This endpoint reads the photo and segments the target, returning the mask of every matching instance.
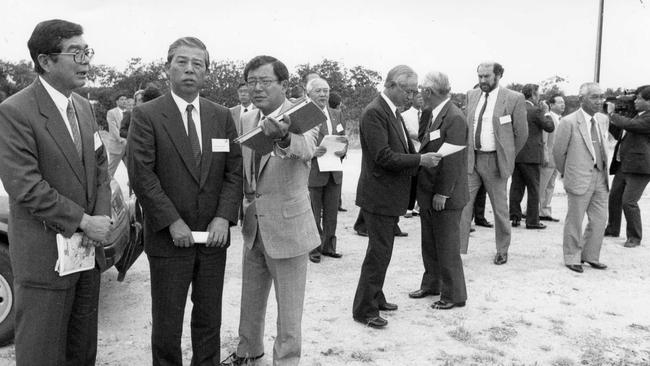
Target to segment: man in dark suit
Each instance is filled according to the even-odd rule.
[[[382,289],[386,272],[391,257],[394,240],[394,228],[400,215],[405,214],[409,201],[411,176],[415,174],[419,166],[432,167],[436,166],[440,159],[440,154],[434,153],[416,154],[398,110],[398,106],[403,106],[408,99],[417,93],[417,75],[409,66],[399,65],[389,70],[382,93],[364,109],[360,121],[360,139],[362,151],[362,165],[357,190],[356,203],[360,208],[366,224],[369,238],[367,250],[353,304],[353,319],[374,328],[384,328],[388,322],[380,316],[379,311],[397,311],[397,305],[387,302]]]
[[[238,134],[242,134],[241,127],[241,116],[251,110],[255,109],[254,103],[253,105],[251,101],[248,85],[244,82],[241,82],[237,89],[238,100],[240,101],[240,104],[236,106],[229,108],[231,113],[237,129]]]
[[[621,223],[621,209],[625,215],[627,224],[626,233],[627,238],[624,246],[629,248],[639,246],[642,238],[642,223],[638,203],[650,179],[650,86],[643,86],[636,91],[635,108],[638,113],[634,118],[629,118],[613,112],[612,105],[608,109],[611,124],[622,130],[613,155],[611,167],[615,174],[609,197],[609,221],[605,232],[605,236],[618,236]]]
[[[11,263],[14,275],[16,320],[15,349],[16,365],[94,365],[96,356],[97,338],[98,302],[101,270],[105,269],[106,263],[102,244],[110,231],[110,190],[105,149],[97,133],[98,129],[89,101],[71,91],[85,84],[93,52],[82,37],[83,31],[80,25],[61,20],[47,20],[37,25],[27,43],[38,77],[32,84],[0,105],[0,176],[10,200],[9,238]],[[69,238],[76,232],[83,233],[81,246],[95,246],[95,268],[63,276],[54,271],[57,258],[57,235]]]
[[[161,97],[134,109],[131,130],[129,134],[129,177],[135,192],[142,205],[145,219],[144,227],[145,249],[150,263],[152,307],[152,353],[153,365],[182,365],[181,340],[185,305],[189,286],[193,286],[191,298],[194,305],[191,318],[192,365],[217,365],[220,359],[220,335],[222,292],[227,248],[230,242],[230,226],[236,225],[242,194],[242,159],[240,146],[232,141],[238,135],[229,109],[198,96],[209,67],[209,55],[204,44],[196,38],[186,37],[174,41],[169,48],[166,67],[172,90]],[[207,232],[207,237],[199,242],[192,231]]]
[[[340,258],[342,255],[336,251],[337,238],[336,234],[338,207],[341,190],[343,171],[320,171],[318,157],[323,156],[328,150],[323,146],[318,146],[314,153],[314,157],[311,161],[311,167],[308,184],[312,209],[321,239],[321,245],[310,252],[310,260],[318,264],[321,260],[321,254],[333,258]],[[309,81],[306,88],[308,95],[323,111],[327,115],[327,120],[321,124],[316,144],[321,145],[323,138],[328,135],[345,136],[345,125],[340,110],[333,109],[328,106],[329,96],[329,85],[324,79],[318,78]],[[337,156],[344,157],[347,151],[347,138],[344,150],[334,152]]]
[[[539,96],[538,85],[532,84],[527,84],[523,87],[522,92],[526,100],[526,105],[528,128],[528,137],[525,144],[516,156],[510,191],[510,203],[509,212],[513,227],[519,226],[522,217],[521,204],[525,189],[527,191],[526,229],[545,229],[546,225],[540,223],[539,212],[540,167],[544,160],[544,152],[543,131],[554,132],[555,126],[550,116],[545,116],[549,109],[545,101],[539,102]]]
[[[520,93],[498,86],[504,71],[503,67],[497,62],[486,62],[479,65],[477,69],[479,88],[468,91],[467,96],[468,148],[468,182],[470,199],[463,211],[461,223],[461,253],[467,253],[474,200],[480,186],[484,185],[489,196],[495,219],[495,238],[497,252],[493,260],[496,265],[506,264],[508,257],[508,251],[511,240],[511,227],[508,219],[507,182],[514,169],[516,155],[522,148],[527,140],[528,130],[524,97]]]
[[[459,227],[462,210],[468,200],[468,194],[466,167],[467,162],[466,149],[443,158],[437,167],[431,168],[420,167],[417,180],[417,197],[421,210],[422,255],[425,269],[420,288],[408,295],[412,298],[420,298],[430,295],[442,295],[431,307],[435,309],[447,309],[464,306],[467,296],[460,251]],[[467,140],[467,126],[462,111],[451,102],[449,93],[451,89],[448,77],[440,72],[430,72],[425,77],[421,91],[427,107],[432,109],[423,138],[420,153],[434,152],[439,150],[443,143],[466,146]]]

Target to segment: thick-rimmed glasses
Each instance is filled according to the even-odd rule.
[[[259,84],[263,87],[266,88],[270,86],[273,83],[278,81],[278,79],[258,79],[260,80],[254,79],[250,79],[246,81],[247,86],[250,88],[255,88],[257,84]]]
[[[90,62],[94,56],[95,52],[92,48],[88,48],[81,50],[81,49],[74,52],[49,53],[48,55],[73,55],[73,61],[79,64],[82,64],[86,62]]]

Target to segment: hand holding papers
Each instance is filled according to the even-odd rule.
[[[55,267],[55,271],[59,272],[59,276],[63,276],[82,271],[93,269],[95,266],[95,246],[90,246],[86,247],[82,246],[83,234],[81,233],[74,233],[71,238],[66,238],[60,234],[56,235],[58,258]]]
[[[325,148],[325,153],[321,156],[317,157],[320,172],[333,171],[342,171],[343,169],[341,159],[336,153],[342,151],[346,151],[348,142],[346,136],[334,135],[325,135],[318,149]]]
[[[437,152],[441,154],[443,158],[444,157],[465,149],[465,145],[456,145],[445,142],[439,149]]]

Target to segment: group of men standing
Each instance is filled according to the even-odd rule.
[[[210,64],[208,49],[198,38],[184,36],[168,46],[166,70],[171,90],[160,97],[132,109],[126,155],[130,183],[144,210],[144,242],[151,273],[152,321],[152,359],[154,365],[182,365],[181,337],[187,294],[191,285],[192,365],[245,365],[264,356],[264,323],[271,284],[275,289],[278,315],[277,332],[273,348],[273,365],[298,365],[301,353],[301,326],[308,260],[325,255],[339,259],[336,244],[336,215],[341,187],[341,173],[319,171],[317,159],[328,151],[319,143],[328,135],[342,135],[346,129],[339,111],[328,107],[329,85],[319,77],[306,83],[307,93],[327,117],[324,123],[300,134],[291,132],[291,118],[284,113],[293,105],[286,97],[290,75],[284,63],[271,56],[256,56],[246,64],[240,92],[241,107],[230,110],[199,96]],[[420,287],[408,295],[413,298],[441,295],[430,307],[444,310],[465,306],[467,296],[461,254],[467,251],[474,199],[480,186],[484,185],[495,212],[496,265],[507,263],[511,237],[509,215],[513,225],[522,217],[517,209],[525,185],[529,195],[526,227],[540,228],[537,196],[541,190],[542,217],[552,218],[548,209],[556,169],[565,180],[569,206],[564,232],[564,255],[567,268],[582,273],[582,261],[600,270],[599,254],[607,218],[607,116],[601,113],[602,91],[595,82],[580,87],[581,108],[557,122],[564,106],[560,96],[553,97],[549,105],[539,104],[536,86],[525,86],[523,95],[498,86],[504,67],[491,61],[478,65],[479,88],[467,92],[467,117],[450,99],[451,84],[445,73],[428,72],[419,86],[417,74],[407,65],[396,66],[387,73],[383,91],[363,111],[360,122],[362,161],[356,201],[366,225],[369,241],[352,307],[353,319],[376,329],[388,325],[379,312],[398,310],[382,289],[391,256],[398,218],[406,212],[413,186],[420,206],[424,272]],[[85,43],[81,26],[62,20],[39,22],[27,44],[38,75],[34,83],[0,105],[0,175],[11,200],[9,239],[16,286],[16,365],[94,364],[97,346],[97,307],[101,271],[107,267],[102,248],[112,228],[109,177],[110,151],[100,135],[89,102],[72,91],[85,84],[94,51]],[[648,145],[650,88],[640,89],[636,104],[640,113],[636,118],[624,118],[608,109],[613,124],[624,131],[620,149],[621,173],[617,175],[628,223],[628,240],[633,247],[640,242],[640,217],[632,202],[646,186],[650,172],[633,168],[640,157],[648,168],[649,151],[637,152],[638,144]],[[241,218],[244,243],[238,349],[220,361],[221,304],[230,229]],[[66,276],[54,273],[57,234],[68,237],[77,232],[83,236],[81,245],[95,248],[96,268]],[[419,119],[417,148],[399,111],[419,91],[425,107]],[[237,136],[258,126],[273,143],[272,153],[261,153],[233,142]],[[446,143],[465,148],[446,157],[437,151]],[[121,117],[121,109],[110,114],[109,129]],[[513,175],[508,213],[507,180]],[[581,230],[585,213],[590,217],[585,232]],[[195,232],[207,232],[207,238],[199,240]],[[348,146],[334,154],[344,158]]]

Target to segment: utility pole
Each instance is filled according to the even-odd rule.
[[[603,16],[604,0],[600,0],[599,3],[598,22],[597,39],[596,50],[595,65],[594,78],[594,82],[600,82],[600,74],[601,54],[602,40],[603,20]]]

